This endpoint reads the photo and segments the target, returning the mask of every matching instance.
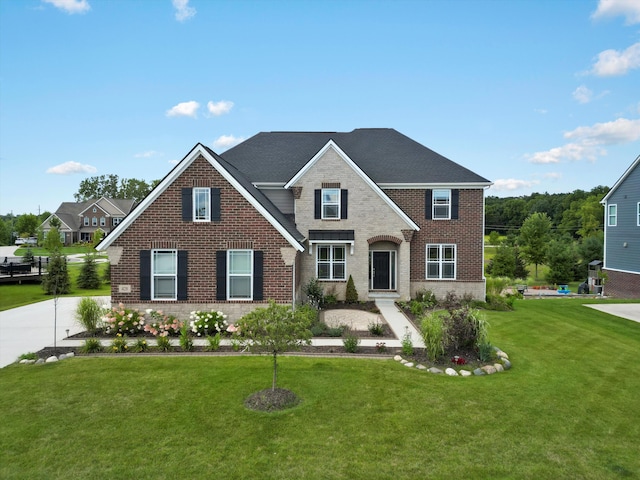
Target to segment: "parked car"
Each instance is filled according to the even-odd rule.
[[[37,245],[37,238],[35,237],[30,237],[26,238],[18,237],[15,242],[15,245],[19,246],[22,245],[29,245],[33,246]]]

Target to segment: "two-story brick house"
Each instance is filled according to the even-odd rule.
[[[55,212],[42,223],[41,228],[45,236],[51,228],[50,220],[55,217],[60,221],[59,229],[63,245],[69,245],[79,242],[92,242],[96,230],[101,230],[104,236],[108,234],[125,218],[135,205],[135,200],[127,199],[117,199],[104,197],[79,202],[63,202]]]
[[[112,301],[143,307],[158,302],[165,311],[185,312],[198,308],[220,308],[234,318],[270,298],[285,304],[302,300],[304,286],[317,277],[327,292],[343,299],[349,275],[353,278],[361,300],[386,295],[408,300],[418,290],[430,290],[440,297],[451,291],[484,299],[485,287],[483,272],[484,192],[491,182],[391,129],[359,129],[348,133],[330,132],[271,132],[258,134],[219,156],[199,143],[97,248],[109,252],[112,263]]]
[[[603,270],[607,275],[607,280],[604,286],[604,294],[622,298],[640,298],[640,155],[635,160],[614,185],[602,201],[605,208],[605,228],[604,263]]]

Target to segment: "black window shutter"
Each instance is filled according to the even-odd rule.
[[[211,221],[221,221],[221,213],[220,192],[220,188],[211,188]]]
[[[187,278],[188,252],[184,250],[179,250],[177,260],[177,271],[178,275],[177,280],[177,300],[187,300],[188,297],[187,292]]]
[[[348,205],[348,190],[346,189],[342,189],[341,192],[341,211],[340,218],[343,219],[347,219]]]
[[[227,265],[227,253],[225,250],[216,251],[216,299],[219,300],[223,300],[223,301],[227,299],[226,285]]]
[[[315,189],[314,192],[314,218],[317,219],[321,219],[321,214],[322,202],[321,197],[322,193],[321,189]]]
[[[182,221],[192,221],[193,201],[193,192],[191,188],[182,188]]]
[[[139,276],[140,300],[151,300],[151,250],[142,250],[139,252],[140,260],[140,274]]]
[[[428,188],[425,192],[425,219],[430,220],[432,219],[432,190]]]
[[[458,219],[459,211],[459,191],[458,189],[454,189],[452,190],[451,191],[451,219]]]
[[[263,251],[254,251],[254,258],[253,291],[253,300],[260,301],[264,300],[263,295]]]

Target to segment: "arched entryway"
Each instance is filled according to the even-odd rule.
[[[396,291],[398,282],[398,247],[402,240],[398,238],[390,236],[382,236],[378,237],[374,237],[368,240],[369,246],[369,291]]]

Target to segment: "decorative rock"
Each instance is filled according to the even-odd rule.
[[[23,359],[18,363],[23,364],[34,364],[35,362],[35,360],[31,359]]]
[[[456,370],[450,367],[448,368],[446,368],[445,373],[450,376],[458,376],[458,374]]]
[[[425,370],[428,368],[421,364],[419,364],[415,367],[420,370]]]
[[[67,358],[70,358],[75,356],[74,352],[72,350],[70,353],[69,351],[66,355]]]
[[[427,370],[431,373],[436,374],[442,374],[443,372],[442,370],[435,367],[431,367]]]
[[[407,360],[403,359],[401,359],[400,362],[402,364],[406,364],[408,363]]]
[[[507,354],[504,352],[500,350],[501,351],[497,351],[496,354],[497,356],[503,359],[507,359],[509,358]]]
[[[395,355],[394,358],[395,361],[401,361],[403,360],[401,356],[399,355]]]
[[[459,371],[459,374],[464,377],[467,377],[472,375],[472,373],[470,371],[462,369],[462,370]]]
[[[473,374],[477,376],[481,376],[487,374],[480,368],[476,368],[473,372]]]
[[[407,361],[403,362],[403,365],[407,367],[413,367],[414,365],[414,363],[410,362],[405,362]]]
[[[503,359],[503,366],[505,370],[509,370],[511,367],[511,362],[507,359]]]
[[[496,373],[496,369],[494,366],[490,365],[486,365],[482,367],[481,366],[481,370],[485,372],[485,373],[489,375],[494,374]]]
[[[503,364],[495,363],[494,366],[497,372],[502,372],[504,371],[504,367],[501,365]]]
[[[37,364],[41,364],[45,363],[45,360],[41,358],[38,358],[36,362],[34,363]]]
[[[67,358],[67,355],[65,354],[61,354],[58,356],[58,360],[60,361],[63,360]]]
[[[57,360],[59,359],[55,356],[51,356],[46,359],[45,363],[51,363],[59,361]]]

